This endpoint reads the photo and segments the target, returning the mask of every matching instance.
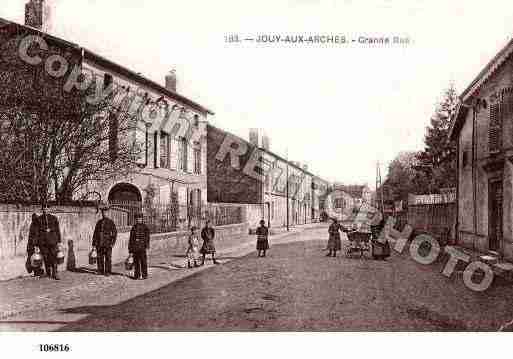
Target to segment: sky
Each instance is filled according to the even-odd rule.
[[[209,120],[212,124],[247,139],[249,128],[263,128],[271,140],[271,150],[292,160],[307,164],[310,171],[328,180],[348,183],[367,183],[373,189],[378,160],[384,175],[388,164],[399,152],[422,150],[425,129],[444,90],[453,82],[459,92],[463,91],[486,64],[507,42],[513,33],[513,5],[511,1],[431,0],[264,0],[256,1],[94,0],[49,0],[54,6],[51,33],[88,48],[163,85],[164,77],[171,68],[177,69],[178,92],[216,112]],[[350,43],[344,45],[266,44],[252,42],[228,43],[224,40],[229,33],[249,38],[264,35],[330,34],[346,36]],[[25,0],[1,0],[0,17],[23,23]],[[367,45],[358,43],[359,37],[390,37],[394,36],[409,38],[411,43],[403,45]]]

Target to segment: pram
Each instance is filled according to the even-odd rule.
[[[349,257],[353,256],[354,254],[359,255],[361,259],[364,255],[364,252],[369,252],[371,248],[370,246],[371,232],[366,232],[355,230],[346,230],[349,242],[349,245],[346,251],[346,255]]]

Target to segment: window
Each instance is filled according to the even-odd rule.
[[[103,83],[104,85],[104,89],[108,88],[112,83],[113,82],[113,78],[111,74],[107,73],[104,74],[104,79]]]
[[[187,166],[188,160],[188,149],[187,142],[186,138],[181,137],[180,142],[180,162],[181,166],[180,167],[182,171],[187,172],[188,170],[188,164]]]
[[[160,167],[165,168],[170,168],[170,135],[164,132],[161,132],[160,137]]]
[[[334,201],[334,208],[338,209],[340,208],[344,208],[344,199],[342,198],[335,198]]]
[[[194,173],[197,174],[201,174],[201,144],[198,142],[195,143],[194,152]]]
[[[468,166],[469,162],[469,154],[467,150],[464,150],[462,154],[462,167],[464,168]]]

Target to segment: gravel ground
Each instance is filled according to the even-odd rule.
[[[448,279],[440,274],[440,265],[428,266],[417,264],[405,254],[399,255],[395,253],[385,261],[350,258],[340,254],[337,258],[325,257],[326,227],[289,235],[271,243],[271,249],[267,258],[257,258],[252,244],[244,248],[227,251],[222,265],[212,265],[199,271],[178,269],[179,276],[155,267],[151,281],[130,281],[124,278],[116,279],[100,293],[92,293],[60,306],[57,310],[35,312],[12,318],[3,324],[30,330],[93,331],[362,331],[462,331],[497,330],[512,321],[513,309],[510,304],[513,293],[513,286],[497,282],[487,291],[480,293],[467,289],[458,275]]]
[[[513,311],[509,305],[512,292],[510,286],[497,285],[484,293],[472,292],[461,283],[461,278],[444,278],[436,267],[419,265],[405,256],[395,255],[384,262],[367,259],[351,259],[344,256],[329,258],[324,256],[325,240],[317,240],[323,237],[324,231],[308,231],[298,236],[306,241],[274,245],[267,258],[257,258],[254,253],[210,269],[115,306],[73,308],[71,312],[87,314],[86,318],[63,327],[63,331],[88,331],[92,330],[121,331],[282,331],[363,331],[443,331],[496,330],[513,316]]]

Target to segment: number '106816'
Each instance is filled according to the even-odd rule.
[[[40,351],[43,352],[66,352],[70,351],[70,347],[69,344],[40,344],[39,347]]]

